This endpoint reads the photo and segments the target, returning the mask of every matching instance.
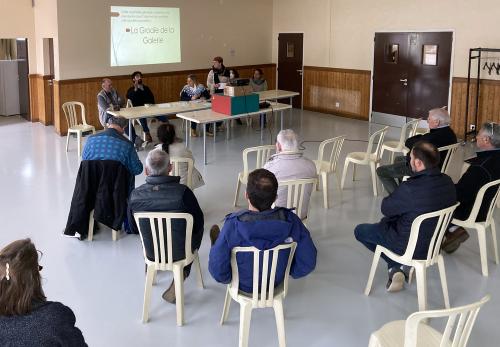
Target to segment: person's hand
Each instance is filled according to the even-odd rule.
[[[217,89],[219,88],[219,83],[218,83],[214,85],[216,90]]]
[[[191,100],[196,100],[197,99],[197,95],[193,95],[191,98]]]

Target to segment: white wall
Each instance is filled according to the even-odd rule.
[[[58,10],[60,79],[67,79],[127,74],[136,69],[146,72],[156,72],[182,70],[210,67],[213,57],[218,55],[223,56],[225,65],[240,65],[270,63],[272,59],[271,49],[272,45],[272,18],[273,2],[269,0],[191,0],[187,1],[177,0],[149,0],[141,2],[141,6],[179,7],[181,12],[181,37],[182,63],[121,67],[110,67],[110,29],[109,14],[111,5],[137,6],[137,1],[129,0],[114,1],[108,0],[66,0],[58,2]],[[230,49],[235,49],[235,56],[230,56]]]
[[[47,58],[44,54],[43,38],[53,38],[54,44],[54,68],[55,78],[58,79],[59,73],[58,30],[57,0],[44,0],[42,1],[36,1],[34,16],[35,29],[36,47],[37,52],[36,63],[38,73],[44,75],[48,75],[49,73]]]

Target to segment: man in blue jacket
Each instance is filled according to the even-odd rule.
[[[297,246],[291,266],[290,274],[294,278],[304,277],[315,269],[317,252],[309,232],[301,221],[292,210],[280,207],[276,208],[271,207],[277,196],[278,182],[273,173],[264,169],[257,169],[249,174],[247,183],[246,196],[249,206],[248,210],[243,210],[226,216],[225,222],[219,236],[219,229],[217,225],[213,226],[210,233],[213,246],[210,251],[209,262],[209,270],[214,279],[218,282],[228,284],[232,279],[231,264],[231,250],[235,247],[253,246],[261,250],[266,250],[285,243],[296,242]],[[240,290],[251,293],[253,286],[253,255],[247,254],[240,254],[237,259],[238,265]],[[275,286],[279,285],[284,279],[288,257],[280,255],[278,259]]]
[[[355,238],[373,252],[378,244],[402,256],[407,247],[413,221],[420,215],[449,207],[455,204],[457,200],[455,187],[450,177],[440,172],[439,166],[440,162],[440,154],[435,146],[426,142],[419,142],[414,145],[410,155],[410,162],[413,174],[407,181],[402,183],[396,190],[382,201],[381,210],[384,216],[380,222],[375,224],[360,224],[354,229]],[[408,279],[410,268],[402,265],[382,255],[388,265],[389,279],[386,287],[389,292],[400,291],[404,286],[404,281]],[[417,244],[413,255],[413,259],[426,259],[431,239],[436,226],[435,222],[425,222],[421,225]]]

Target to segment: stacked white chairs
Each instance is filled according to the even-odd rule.
[[[416,119],[406,123],[402,128],[399,141],[385,141],[382,147],[380,157],[383,158],[383,154],[385,150],[386,150],[391,152],[390,163],[393,164],[394,160],[395,153],[405,153],[405,140],[410,137],[414,136],[420,119]]]
[[[232,277],[231,282],[227,287],[223,311],[220,322],[221,326],[228,318],[230,304],[232,299],[240,304],[240,312],[239,347],[247,347],[248,343],[252,310],[258,308],[266,308],[271,307],[274,309],[278,335],[279,347],[285,347],[286,345],[283,306],[283,300],[287,294],[289,274],[291,265],[296,247],[296,242],[287,244],[279,245],[271,249],[262,251],[254,247],[236,247],[232,249],[231,256]],[[239,290],[239,275],[237,262],[236,258],[238,253],[253,253],[253,288],[252,293],[246,293]],[[288,251],[288,260],[285,274],[283,282],[275,288],[275,282],[277,267],[278,256],[284,257]]]
[[[446,151],[446,154],[443,162],[441,168],[441,172],[446,174],[448,171],[450,164],[454,158],[456,152],[460,145],[460,143],[457,143],[446,146],[440,147],[439,146],[438,150],[441,154]]]
[[[310,201],[305,201],[305,194],[306,190],[310,189],[311,194],[316,189],[317,183],[317,178],[308,178],[304,179],[301,179],[278,181],[278,191],[280,191],[280,188],[285,188],[287,195],[287,199],[286,208],[294,209],[295,214],[297,214],[303,221],[309,217],[310,205]],[[307,204],[307,209],[304,214],[304,204]]]
[[[91,131],[95,134],[96,131],[94,126],[88,124],[86,120],[85,113],[85,107],[82,102],[71,101],[69,102],[65,102],[62,106],[63,112],[64,112],[68,127],[68,133],[66,143],[66,151],[68,153],[69,141],[71,134],[76,134],[77,138],[78,152],[78,156],[81,157],[82,145],[82,137],[83,133]],[[79,123],[77,107],[80,107],[80,115],[82,123]]]
[[[237,207],[239,192],[241,184],[246,185],[249,173],[256,169],[262,168],[273,153],[276,149],[275,145],[266,145],[262,146],[259,146],[247,148],[243,150],[243,171],[238,174],[237,184],[236,189],[234,201],[233,205]],[[250,169],[249,157],[251,154],[255,154],[256,158],[254,167]]]
[[[411,314],[406,320],[393,321],[386,324],[379,330],[371,334],[369,342],[369,347],[442,347],[446,346],[453,347],[466,347],[473,327],[480,309],[484,304],[490,300],[490,296],[488,295],[477,302],[467,305],[459,307],[440,310],[424,311]],[[430,318],[447,318],[447,322],[442,332],[428,325],[427,322]]]
[[[314,161],[317,171],[318,177],[321,177],[324,204],[324,208],[328,210],[328,177],[333,173],[336,180],[339,192],[341,194],[339,171],[337,169],[338,161],[345,138],[343,135],[326,140],[320,143],[318,154],[318,159]]]
[[[497,242],[495,224],[493,217],[495,206],[500,200],[499,198],[500,190],[500,180],[495,180],[483,186],[476,195],[476,198],[470,214],[466,220],[460,220],[455,218],[452,220],[452,224],[465,228],[474,229],[477,231],[478,235],[482,272],[483,276],[488,276],[487,242],[486,241],[486,231],[489,229],[491,233],[495,259],[496,264],[499,264],[499,259]],[[476,222],[477,216],[483,203],[484,195],[488,190],[496,192],[495,193],[488,207],[486,218],[484,222]]]
[[[193,159],[189,158],[173,157],[169,159],[172,166],[172,170],[170,174],[170,175],[177,176],[181,176],[180,174],[181,168],[182,166],[187,167],[187,169],[186,186],[190,188],[191,189],[193,189],[192,178],[193,171],[194,165]]]
[[[341,184],[341,189],[343,189],[349,163],[353,163],[353,182],[355,179],[356,165],[369,165],[371,170],[373,190],[374,196],[377,196],[378,192],[376,169],[379,165],[381,156],[380,155],[384,137],[389,127],[384,127],[384,128],[374,133],[370,136],[366,152],[352,152],[347,155],[345,161],[343,174]]]
[[[172,271],[174,278],[176,302],[176,309],[177,325],[181,327],[184,323],[184,285],[183,268],[194,262],[197,268],[197,278],[198,284],[202,289],[204,287],[198,253],[195,249],[194,253],[191,248],[193,221],[192,215],[187,213],[139,212],[141,213],[134,213],[134,217],[141,236],[141,240],[143,247],[144,257],[147,268],[145,287],[142,320],[145,324],[149,318],[149,309],[151,298],[152,285],[157,271]],[[185,258],[174,262],[173,257],[173,245],[172,220],[185,220],[186,225],[185,240]],[[148,220],[151,231],[151,239],[153,243],[154,255],[154,261],[147,258],[145,245],[140,224],[141,219]]]
[[[437,263],[439,271],[444,299],[446,309],[450,307],[444,262],[442,255],[440,253],[442,241],[454,211],[459,204],[458,203],[450,207],[440,210],[420,215],[413,222],[407,247],[403,255],[399,255],[380,245],[376,247],[368,280],[365,290],[365,295],[369,295],[379,260],[383,253],[389,258],[401,264],[413,267],[416,272],[418,304],[420,312],[427,309],[427,296],[426,273],[427,268]],[[437,220],[436,226],[430,242],[426,259],[418,260],[413,258],[414,253],[419,237],[420,227],[423,222],[432,219]]]

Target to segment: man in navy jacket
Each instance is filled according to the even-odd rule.
[[[435,146],[426,142],[419,142],[414,145],[410,155],[413,174],[407,181],[402,183],[396,190],[382,201],[381,210],[384,216],[380,222],[375,224],[362,224],[357,226],[354,231],[356,239],[362,243],[373,252],[378,244],[400,255],[405,252],[409,239],[412,224],[415,218],[423,214],[443,209],[453,205],[457,202],[455,187],[450,177],[439,171],[440,155]],[[386,287],[388,291],[393,292],[403,289],[405,277],[408,281],[409,269],[383,255],[383,259],[387,262],[389,271],[389,280]],[[436,222],[428,221],[421,224],[419,236],[413,257],[415,259],[425,259],[435,227]]]
[[[284,208],[271,208],[277,196],[278,182],[273,173],[264,169],[257,169],[249,174],[246,195],[250,208],[226,216],[225,223],[219,235],[219,228],[215,224],[211,230],[210,235],[213,245],[210,252],[209,261],[209,271],[216,281],[226,284],[230,282],[232,277],[231,264],[231,250],[235,247],[253,246],[261,250],[266,250],[285,243],[296,242],[297,246],[291,266],[290,274],[294,278],[304,277],[315,269],[317,252],[309,232],[299,218],[292,210]],[[251,293],[253,286],[253,254],[241,254],[237,257],[240,290]],[[288,257],[281,254],[278,259],[275,286],[279,285],[284,280]]]

